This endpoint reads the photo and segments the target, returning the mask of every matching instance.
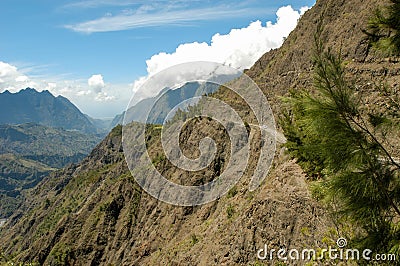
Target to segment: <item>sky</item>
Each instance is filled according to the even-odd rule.
[[[134,0],[84,0],[80,1],[52,0],[1,0],[0,6],[0,93],[6,90],[16,92],[27,87],[33,87],[39,91],[48,90],[56,96],[62,95],[68,98],[83,112],[95,118],[112,117],[124,111],[134,93],[151,75],[176,64],[193,61],[210,61],[226,64],[239,69],[250,68],[261,55],[273,48],[278,48],[296,25],[299,18],[309,8],[315,4],[315,0],[245,0],[241,1],[229,0],[156,0],[152,1]]]

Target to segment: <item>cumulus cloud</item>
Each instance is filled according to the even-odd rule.
[[[96,75],[92,75],[88,80],[88,83],[89,87],[93,89],[94,92],[99,93],[100,93],[105,86],[104,79],[103,81],[103,76],[100,74],[94,74]]]
[[[14,92],[18,91],[22,88],[30,87],[34,87],[38,84],[32,80],[18,69],[17,67],[7,63],[0,61],[0,91],[8,90],[12,92]]]
[[[90,95],[92,92],[91,90],[81,90],[77,92],[77,95],[80,96]]]
[[[211,39],[210,44],[205,42],[199,43],[200,42],[187,43],[179,45],[173,53],[167,53],[163,52],[152,56],[149,60],[146,61],[148,76],[141,77],[134,82],[134,91],[137,91],[149,77],[169,67],[182,63],[194,61],[210,61],[225,64],[238,69],[243,69],[251,67],[262,55],[272,49],[280,47],[284,40],[296,26],[299,19],[303,13],[309,9],[308,7],[303,7],[299,10],[295,10],[290,6],[286,6],[278,9],[276,13],[277,19],[275,24],[269,21],[264,24],[260,21],[251,22],[247,27],[239,29],[232,29],[228,34],[224,35],[217,33]],[[154,92],[149,95],[141,95],[142,98],[154,96]]]
[[[0,77],[4,77],[17,75],[19,74],[16,67],[6,63],[0,61]]]
[[[29,78],[27,76],[23,75],[19,76],[14,80],[17,82],[25,82],[29,80]]]
[[[88,80],[88,84],[91,90],[82,90],[77,93],[78,96],[90,95],[93,91],[95,95],[94,100],[97,102],[108,102],[113,101],[117,98],[114,96],[109,94],[109,92],[104,91],[106,85],[104,81],[103,76],[100,74],[96,74],[91,76]]]
[[[96,101],[101,102],[107,102],[112,101],[116,99],[115,96],[112,96],[105,92],[100,92],[96,95],[95,99]]]
[[[51,82],[47,83],[47,85],[46,90],[50,90],[50,91],[55,89],[57,87],[57,83],[53,82]]]

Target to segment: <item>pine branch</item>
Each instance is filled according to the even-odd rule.
[[[361,124],[357,122],[354,118],[350,117],[351,122],[352,122],[369,136],[371,137],[375,144],[377,144],[384,153],[391,163],[395,166],[400,170],[400,164],[398,164],[386,149],[377,139],[374,134],[370,132],[367,127],[362,126]]]

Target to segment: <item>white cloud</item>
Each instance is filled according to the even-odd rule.
[[[100,93],[105,86],[104,79],[103,81],[103,76],[100,74],[94,74],[96,75],[92,75],[88,80],[88,83],[89,87],[93,89],[95,93]]]
[[[150,10],[148,6],[143,7],[131,12],[123,12],[120,14],[113,16],[108,15],[95,19],[76,24],[66,25],[65,28],[78,32],[90,34],[90,33],[101,32],[119,31],[145,27],[151,27],[167,25],[182,25],[196,21],[202,21],[219,20],[225,18],[234,18],[267,13],[271,11],[266,9],[238,7],[236,4],[232,7],[225,5],[219,6],[187,9],[171,10],[167,8],[159,9],[154,12],[146,12]]]
[[[0,72],[1,84],[2,88],[6,88],[10,90],[11,91],[15,91],[14,87],[18,81],[17,82],[17,78],[21,75],[18,71],[16,67],[7,63],[0,61]]]
[[[82,96],[89,95],[93,92],[90,90],[80,90],[82,91],[78,91],[76,94],[79,96]]]
[[[0,61],[0,77],[14,76],[14,75],[18,74],[17,69],[16,67],[6,63]]]
[[[300,14],[302,15],[311,8],[307,6],[303,6],[305,7],[301,7],[300,10]]]
[[[138,4],[136,3],[141,2],[137,0],[87,0],[85,1],[81,1],[69,3],[63,6],[63,8],[81,8],[85,9],[90,8],[95,8],[103,6],[128,6],[134,4]],[[141,1],[142,2],[147,2],[145,1]]]
[[[57,83],[53,82],[49,82],[48,84],[47,82],[47,87],[45,89],[50,91],[56,89],[57,87]]]
[[[0,85],[1,83],[0,91],[7,90],[14,92],[18,91],[22,88],[30,87],[34,87],[38,85],[38,84],[23,73],[19,71],[17,67],[7,63],[0,61]]]
[[[27,76],[23,75],[19,76],[14,80],[17,82],[27,82],[29,79]]]
[[[226,64],[238,69],[243,69],[251,67],[263,54],[270,50],[281,46],[285,37],[296,27],[298,20],[305,11],[309,9],[308,7],[303,7],[298,11],[294,10],[291,6],[280,7],[276,14],[277,18],[276,23],[268,22],[264,25],[259,21],[252,22],[247,27],[239,29],[232,29],[227,35],[215,34],[212,38],[210,44],[204,42],[200,43],[196,42],[183,44],[179,45],[173,53],[167,53],[163,52],[152,56],[149,60],[146,61],[148,75],[140,78],[134,82],[134,91],[137,91],[140,86],[151,76],[169,67],[182,63],[194,61],[208,61]],[[155,95],[151,92],[147,97]]]
[[[107,102],[112,101],[116,99],[115,96],[111,96],[109,95],[105,92],[100,92],[96,95],[95,99],[96,101],[101,102]]]

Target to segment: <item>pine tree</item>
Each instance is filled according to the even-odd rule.
[[[375,15],[371,19],[368,26],[368,30],[364,32],[369,36],[371,45],[384,52],[390,55],[400,55],[400,0],[391,0],[391,5],[386,9],[380,9],[376,10]]]
[[[281,124],[288,141],[286,145],[290,153],[297,158],[304,170],[319,180],[317,189],[325,202],[337,204],[336,214],[351,221],[356,229],[352,239],[355,246],[372,249],[376,252],[400,254],[400,165],[393,156],[392,150],[388,149],[383,138],[389,134],[400,130],[398,120],[388,115],[386,111],[378,113],[363,109],[362,102],[356,91],[355,85],[345,77],[345,69],[341,57],[334,54],[331,49],[325,49],[320,37],[321,27],[315,37],[314,74],[314,85],[312,89],[293,92],[285,101],[288,105],[288,112],[281,118]]]

